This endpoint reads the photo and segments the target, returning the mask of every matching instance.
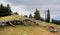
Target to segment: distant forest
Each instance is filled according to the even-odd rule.
[[[36,9],[35,13],[34,11],[34,15],[33,17],[31,13],[29,16],[25,15],[23,16],[26,17],[33,18],[37,20],[44,21],[49,23],[50,21],[50,10],[48,8],[47,13],[45,20],[43,20],[45,19],[40,16],[41,15],[38,9]],[[7,6],[5,6],[2,4],[0,4],[0,17],[9,16],[13,14],[19,15],[17,12],[13,13],[12,12],[11,8],[10,7],[8,3]],[[58,24],[60,24],[60,20],[58,20],[52,19],[52,23],[60,25]]]

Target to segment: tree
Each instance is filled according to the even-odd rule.
[[[29,18],[32,18],[32,14],[31,15],[30,13]]]
[[[7,9],[8,15],[11,15],[12,13],[11,9],[8,3],[7,5]]]
[[[52,19],[52,23],[59,25],[60,25],[60,20]]]
[[[26,15],[24,15],[24,17],[29,17]]]
[[[43,21],[44,21],[44,18],[40,17],[40,20]]]
[[[47,15],[46,22],[50,22],[50,10],[48,8],[47,13]]]
[[[7,16],[11,15],[12,12],[10,8],[9,3],[5,8],[5,5],[4,7],[2,3],[0,6],[0,17]]]
[[[14,14],[19,15],[16,11]]]
[[[3,13],[4,11],[4,7],[2,3],[0,6],[0,17],[5,15]]]
[[[34,14],[34,18],[37,20],[40,20],[40,14],[38,9],[37,8]]]

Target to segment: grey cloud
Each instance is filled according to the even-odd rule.
[[[60,0],[10,0],[6,0],[7,2],[15,5],[44,5],[55,4],[60,4],[60,1],[59,3]]]
[[[53,17],[57,15],[60,15],[59,13],[60,13],[60,0],[5,0],[5,2],[11,4],[11,6],[15,6],[18,7],[18,9],[20,8],[18,6],[23,5],[24,7],[23,9],[25,10],[21,12],[23,14],[27,12],[29,14],[29,13],[33,13],[35,11],[36,8],[39,9],[39,11],[41,12],[42,16],[44,16],[45,14],[44,14],[45,10],[50,9],[51,12],[51,15]],[[19,14],[21,10],[18,10],[19,11]],[[13,8],[13,7],[12,7]],[[25,12],[24,11],[25,11]],[[23,13],[24,12],[24,13]]]
[[[39,1],[35,1],[29,0],[7,0],[7,2],[12,4],[15,5],[39,5],[41,3]]]

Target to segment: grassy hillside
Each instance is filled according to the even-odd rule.
[[[24,35],[25,34],[25,35],[60,35],[60,32],[57,33],[52,33],[52,32],[50,32],[50,30],[47,28],[45,28],[50,26],[52,26],[58,29],[60,29],[60,26],[54,24],[48,23],[47,22],[42,22],[42,21],[40,21],[38,22],[40,26],[36,26],[36,25],[33,26],[33,25],[32,26],[17,25],[15,27],[12,27],[12,26],[4,26],[4,27],[0,27],[0,35]],[[18,16],[18,15],[7,16],[7,17],[0,17],[0,20],[16,20],[16,19],[19,20],[19,19],[22,20],[26,18],[22,16]],[[45,26],[46,26],[46,27]]]
[[[25,19],[25,17],[17,15],[10,15],[12,16],[0,17],[0,21],[5,20],[3,21],[8,20],[21,20]]]

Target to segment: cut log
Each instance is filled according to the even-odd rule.
[[[9,20],[9,24],[12,26],[16,26],[14,25],[13,25]]]
[[[2,23],[2,26],[4,26],[6,22],[6,21]]]
[[[0,25],[2,25],[2,22],[0,20]]]

